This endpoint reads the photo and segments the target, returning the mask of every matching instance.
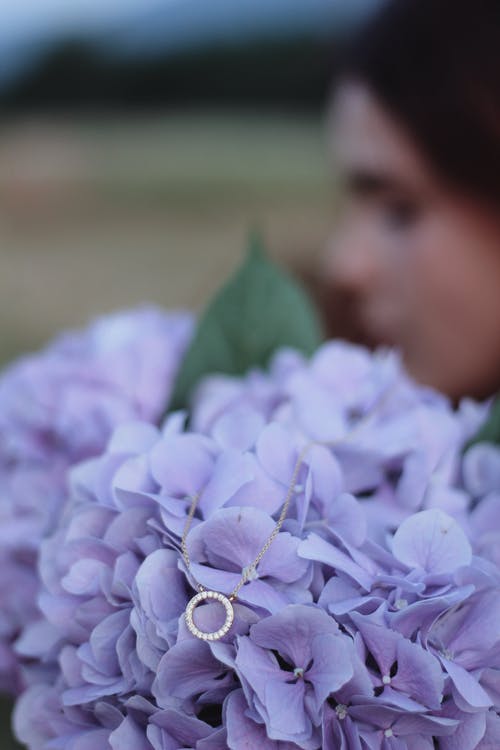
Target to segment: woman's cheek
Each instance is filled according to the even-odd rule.
[[[406,295],[407,324],[402,344],[407,365],[414,376],[421,381],[445,391],[452,396],[468,395],[482,395],[492,387],[491,382],[500,375],[500,296],[498,292],[498,280],[500,276],[500,254],[497,246],[481,237],[481,233],[462,217],[455,215],[448,221],[444,210],[438,219],[423,223],[412,244],[408,244],[407,271],[404,275],[408,280]]]

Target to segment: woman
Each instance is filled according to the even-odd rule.
[[[329,132],[336,168],[340,170],[347,191],[344,209],[327,253],[326,268],[330,294],[351,308],[363,332],[373,342],[399,345],[409,369],[419,379],[456,397],[464,395],[485,396],[499,389],[500,377],[500,2],[489,0],[391,0],[363,29],[347,55],[332,102]]]

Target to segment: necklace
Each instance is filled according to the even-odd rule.
[[[228,595],[215,591],[206,589],[201,585],[197,584],[198,592],[189,601],[185,611],[185,621],[190,632],[199,639],[206,641],[217,641],[229,632],[234,620],[234,614],[233,603],[237,598],[239,591],[254,574],[258,565],[275,540],[280,531],[287,516],[290,504],[296,488],[299,472],[307,453],[313,446],[334,447],[348,440],[369,422],[384,403],[392,392],[394,385],[382,395],[379,401],[357,425],[341,439],[334,441],[311,441],[301,450],[295,464],[280,515],[273,529],[260,550],[250,565],[246,566],[238,583]],[[195,609],[201,604],[209,601],[215,601],[221,604],[225,611],[225,620],[222,626],[216,631],[206,632],[197,627],[193,618]],[[193,498],[186,521],[181,541],[181,550],[187,570],[191,570],[191,563],[187,547],[187,538],[201,494],[197,493]]]
[[[198,584],[198,593],[194,595],[188,604],[185,613],[186,624],[191,633],[200,639],[208,641],[220,640],[230,629],[234,619],[233,603],[236,599],[241,588],[252,576],[260,562],[277,537],[286,518],[291,500],[295,490],[298,475],[306,454],[311,447],[320,443],[310,442],[303,449],[296,461],[290,482],[280,515],[272,531],[262,547],[250,565],[246,567],[239,581],[229,595],[225,595],[219,592],[208,590]],[[217,601],[224,607],[226,615],[224,623],[217,631],[209,632],[201,631],[195,624],[193,618],[194,611],[199,604],[211,600]],[[186,541],[200,496],[198,493],[194,497],[189,511],[181,541],[181,552],[189,572],[191,564]]]

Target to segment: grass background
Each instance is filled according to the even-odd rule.
[[[332,201],[322,119],[312,116],[267,116],[249,113],[202,113],[152,114],[148,116],[69,119],[40,118],[8,121],[0,127],[0,352],[3,360],[15,353],[36,347],[61,328],[82,324],[90,317],[118,307],[150,301],[171,307],[182,306],[200,309],[225,277],[240,261],[249,227],[260,226],[273,256],[284,263],[314,265],[330,229]]]

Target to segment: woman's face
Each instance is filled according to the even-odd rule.
[[[341,215],[330,243],[326,259],[326,272],[332,295],[341,294],[351,303],[362,332],[374,343],[387,343],[401,347],[408,369],[417,379],[440,389],[454,397],[465,395],[485,396],[500,387],[500,218],[437,177],[409,136],[384,110],[362,84],[346,83],[340,88],[332,108],[329,129],[335,171],[340,172],[345,190]]]

